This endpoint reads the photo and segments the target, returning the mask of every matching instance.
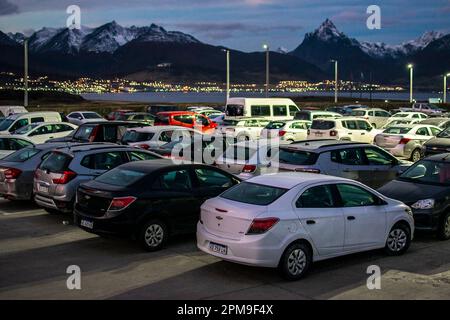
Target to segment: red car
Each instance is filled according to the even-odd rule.
[[[119,109],[121,110],[116,110],[109,113],[106,117],[107,120],[119,120],[116,118],[120,115],[125,115],[126,113],[133,112],[133,110],[123,109]]]
[[[213,133],[217,125],[207,117],[203,115],[194,112],[182,111],[173,111],[171,112],[159,112],[156,117],[154,125],[167,125],[178,126],[195,129],[204,133],[209,134]]]

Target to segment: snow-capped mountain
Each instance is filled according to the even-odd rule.
[[[289,50],[287,48],[283,47],[279,47],[276,52],[280,53],[281,54],[285,54],[289,53]]]
[[[11,33],[11,32],[7,34],[9,38],[16,42],[20,44],[22,44],[25,38],[26,38],[24,34],[18,32],[16,33]]]
[[[346,39],[347,37],[344,33],[340,32],[334,24],[330,19],[326,19],[314,32],[308,33],[305,35],[305,39],[314,38],[327,42],[330,41],[335,42],[339,40],[340,39]]]
[[[201,43],[190,35],[175,31],[167,31],[163,28],[154,24],[149,26],[139,27],[134,26],[128,27],[124,27],[113,21],[96,28],[91,28],[83,26],[81,29],[55,28],[43,28],[32,35],[29,40],[29,47],[31,52],[42,52],[55,51],[73,54],[80,51],[91,52],[107,52],[112,53],[120,47],[132,41],[153,42]],[[23,42],[24,36],[20,34],[7,34],[10,38],[19,44]]]

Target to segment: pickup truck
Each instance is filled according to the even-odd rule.
[[[411,108],[401,108],[399,109],[403,112],[421,112],[426,114],[430,116],[441,116],[445,110],[441,109],[436,106],[432,104],[426,103],[414,103]]]

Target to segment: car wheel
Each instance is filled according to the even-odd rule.
[[[166,242],[168,237],[168,233],[166,225],[162,221],[158,220],[150,220],[143,226],[140,232],[139,240],[144,249],[148,251],[155,251],[159,250],[163,247]]]
[[[450,211],[445,214],[440,223],[438,229],[438,234],[437,232],[438,239],[442,240],[446,240],[450,239]]]
[[[386,241],[385,250],[388,255],[397,256],[402,254],[407,251],[410,245],[411,241],[411,232],[409,227],[402,223],[398,223],[392,227],[389,233]]]
[[[310,249],[306,244],[302,243],[294,243],[287,248],[283,254],[280,260],[279,267],[282,277],[288,280],[293,281],[301,279],[307,272],[312,262],[312,253]]]
[[[418,161],[422,158],[422,154],[421,149],[418,148],[412,151],[410,160],[413,162],[417,162]]]

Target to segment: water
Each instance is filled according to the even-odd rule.
[[[134,93],[110,93],[98,94],[96,93],[82,94],[85,99],[92,100],[117,101],[137,102],[160,103],[225,103],[225,93],[221,92],[206,93],[186,92],[136,92]],[[396,101],[409,101],[409,92],[375,92],[371,95],[373,99]],[[269,96],[286,97],[297,97],[304,96],[325,97],[332,102],[334,94],[333,92],[314,92],[292,93],[277,93],[271,92]],[[428,101],[429,98],[442,98],[442,94],[437,92],[419,92],[414,94],[414,98],[418,101]],[[370,99],[369,93],[365,92],[361,94],[359,93],[342,92],[338,94],[341,97],[352,97],[356,100],[361,99]],[[241,93],[234,93],[230,96],[241,97],[264,97],[264,93],[253,93],[243,92]]]

